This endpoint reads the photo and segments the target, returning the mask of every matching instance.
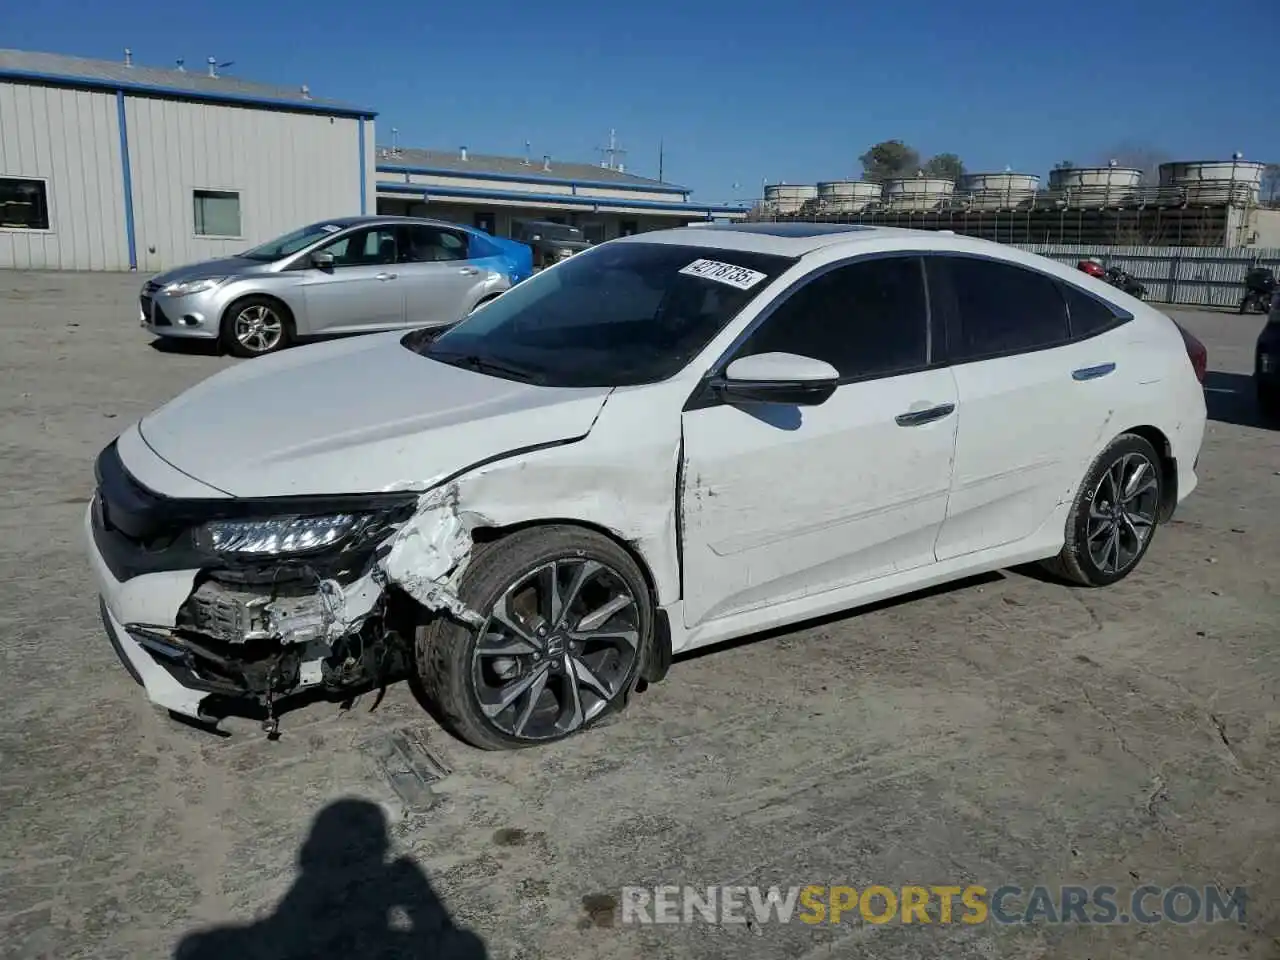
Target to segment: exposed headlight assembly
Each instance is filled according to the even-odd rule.
[[[213,552],[244,557],[281,557],[308,554],[351,545],[384,528],[388,516],[378,513],[346,513],[320,516],[211,521],[199,528],[196,535],[197,543]]]
[[[183,282],[172,283],[163,288],[162,293],[167,296],[185,296],[208,291],[215,288],[224,282],[226,278],[216,277]]]

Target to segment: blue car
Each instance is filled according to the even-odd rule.
[[[450,325],[532,274],[532,250],[526,245],[453,223],[410,217],[365,216],[333,219],[312,224],[234,256],[180,267],[146,280],[140,295],[140,323],[145,330],[158,337],[216,340],[236,356],[249,357],[275,352],[307,337]]]

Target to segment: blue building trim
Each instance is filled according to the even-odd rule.
[[[124,91],[117,89],[116,94],[123,186],[123,200],[130,271],[137,271],[137,255],[132,186],[131,167],[128,138],[126,108]]]
[[[513,190],[497,190],[449,187],[393,182],[378,182],[377,187],[378,193],[393,193],[414,195],[427,200],[432,196],[466,198],[526,201],[533,205],[541,203],[560,203],[577,206],[596,207],[623,207],[684,212],[694,216],[719,214],[746,213],[746,207],[673,201],[635,200],[624,198],[610,198],[588,197],[577,195],[532,193]]]
[[[367,212],[367,188],[366,165],[366,143],[365,118],[361,117],[358,122],[359,171],[360,214],[364,216]]]
[[[383,164],[377,164],[376,172],[457,177],[500,182],[531,182],[576,187],[622,189],[663,194],[673,194],[687,196],[692,190],[677,185],[636,183],[620,181],[599,181],[552,177],[538,175],[539,167],[527,174],[511,174],[476,170]]]
[[[373,119],[378,115],[375,111],[357,107],[279,98],[264,97],[228,92],[185,89],[155,84],[123,82],[92,77],[44,73],[18,70],[0,69],[0,80],[24,83],[107,91],[200,102],[204,102],[343,117]]]

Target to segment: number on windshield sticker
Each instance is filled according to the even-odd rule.
[[[681,274],[703,278],[726,284],[742,290],[748,290],[765,278],[766,274],[731,264],[707,259],[698,259],[680,270]]]

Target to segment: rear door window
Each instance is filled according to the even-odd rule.
[[[430,225],[413,224],[402,228],[405,239],[402,244],[401,256],[402,262],[413,263],[446,262],[468,259],[468,237],[460,232]]]

